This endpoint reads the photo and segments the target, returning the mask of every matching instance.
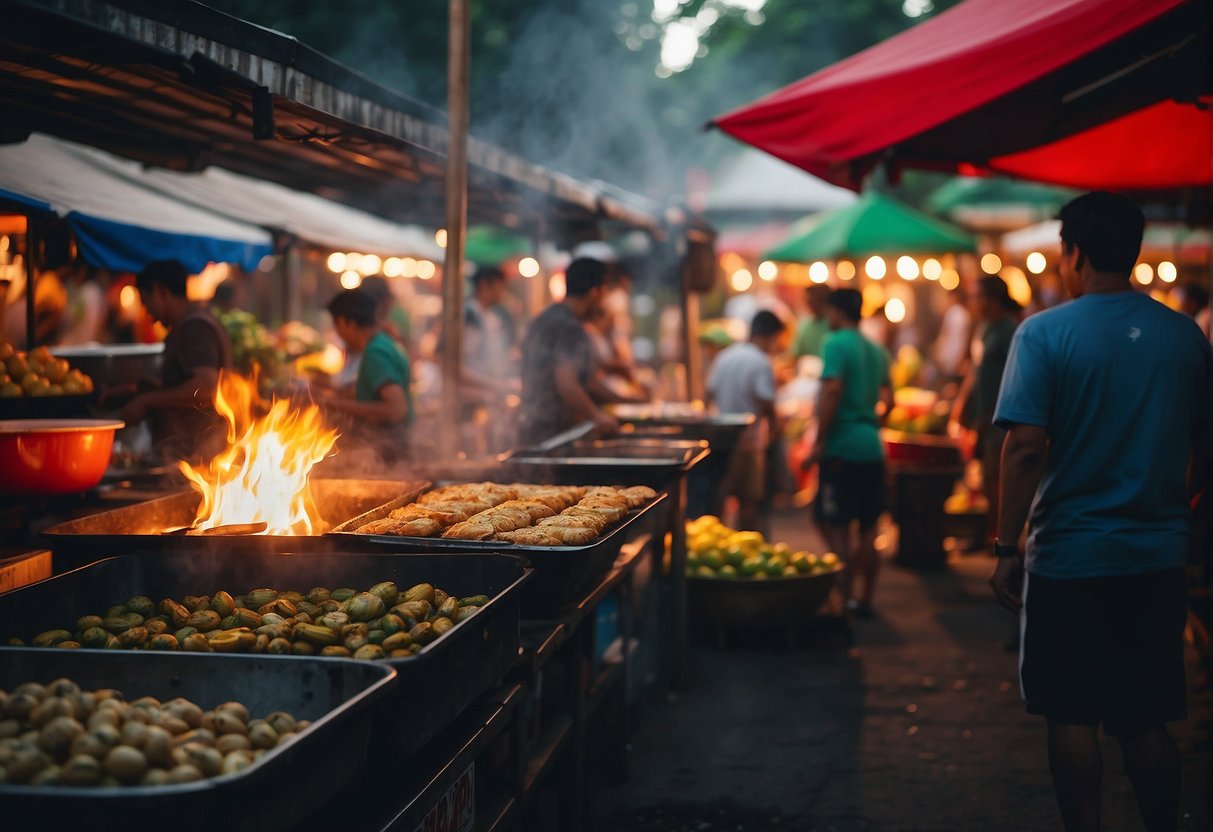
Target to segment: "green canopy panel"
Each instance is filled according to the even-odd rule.
[[[470,229],[467,234],[465,249],[466,259],[481,266],[496,266],[505,261],[533,254],[533,243],[525,236],[492,226],[477,226]]]
[[[1065,204],[1079,195],[1079,191],[999,177],[955,177],[934,190],[927,198],[924,206],[933,213],[948,217],[959,208],[967,207],[988,208],[993,206],[1031,209],[1047,216],[1053,215]]]
[[[819,216],[811,229],[800,234],[795,234],[763,254],[766,259],[794,262],[856,258],[873,255],[932,254],[975,251],[976,243],[974,236],[961,228],[923,213],[880,193],[868,191],[855,204]]]

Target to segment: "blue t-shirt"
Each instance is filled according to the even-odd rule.
[[[1025,563],[1029,572],[1056,579],[1139,574],[1185,565],[1190,522],[1187,498],[1187,474],[1193,430],[1199,419],[1210,420],[1210,346],[1195,323],[1143,294],[1130,292],[1086,296],[1026,319],[1014,335],[994,419],[1001,427],[1023,424],[1046,428],[1050,442],[1045,473],[1032,505]]]

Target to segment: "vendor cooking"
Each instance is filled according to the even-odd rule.
[[[231,344],[224,328],[206,306],[189,301],[186,291],[188,272],[184,265],[174,259],[149,263],[138,275],[136,283],[142,302],[148,313],[167,328],[160,384],[151,390],[147,381],[122,409],[122,418],[130,425],[148,419],[157,453],[166,460],[190,459],[217,451],[225,435],[224,423],[215,410],[213,401],[221,370],[230,368],[232,361]]]
[[[336,332],[350,350],[362,354],[352,398],[332,394],[323,400],[327,408],[351,415],[353,433],[371,444],[386,463],[408,455],[407,427],[413,417],[410,383],[411,370],[408,359],[393,339],[378,327],[376,313],[377,301],[361,288],[339,292],[328,304]]]

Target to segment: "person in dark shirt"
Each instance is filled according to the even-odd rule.
[[[998,276],[987,276],[978,280],[974,302],[974,312],[980,324],[980,359],[973,370],[975,380],[973,385],[974,413],[977,435],[977,451],[981,463],[983,492],[989,504],[986,545],[992,543],[996,530],[996,510],[999,498],[1000,459],[1006,432],[994,422],[994,415],[1004,371],[1021,308],[1009,295],[1006,283]]]
[[[533,320],[524,339],[522,350],[522,411],[519,441],[525,445],[535,444],[583,421],[591,421],[599,433],[615,433],[620,426],[615,419],[600,409],[596,401],[610,401],[613,397],[596,380],[592,349],[584,324],[602,303],[606,268],[602,262],[584,257],[573,260],[565,271],[566,295],[563,301],[552,305]]]
[[[189,301],[186,292],[188,272],[184,265],[174,260],[150,262],[138,275],[136,285],[144,306],[150,315],[170,330],[165,340],[160,387],[136,395],[122,408],[122,418],[130,425],[149,419],[154,442],[160,455],[167,459],[186,459],[215,450],[224,433],[224,426],[213,405],[221,370],[230,369],[232,361],[231,345],[226,331],[206,306]]]

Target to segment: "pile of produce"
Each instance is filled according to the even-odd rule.
[[[158,605],[143,595],[109,608],[104,615],[85,615],[77,620],[74,629],[52,629],[34,636],[31,646],[66,648],[178,650],[193,652],[236,652],[355,658],[366,660],[411,656],[478,611],[489,599],[484,595],[457,598],[425,582],[401,592],[391,581],[376,584],[368,590],[315,588],[305,594],[258,588],[238,597],[221,590],[211,596],[185,596],[180,602],[167,597]],[[9,639],[10,646],[25,646],[21,639]]]
[[[159,786],[186,783],[242,771],[273,749],[291,741],[311,723],[297,720],[289,713],[277,711],[253,720],[246,706],[233,700],[207,710],[181,697],[163,703],[148,695],[127,703],[120,691],[109,689],[86,691],[70,679],[62,678],[45,685],[30,681],[0,695],[0,783],[82,787]]]
[[[805,551],[792,551],[786,543],[768,543],[762,534],[754,531],[737,531],[726,526],[717,517],[706,515],[687,522],[686,527],[688,546],[686,575],[697,578],[759,580],[790,578],[834,572],[841,568],[837,555],[831,552],[820,555]]]
[[[945,435],[951,411],[951,404],[938,398],[937,394],[931,391],[912,387],[905,387],[894,392],[894,405],[887,414],[886,425],[889,429],[922,434]]]
[[[73,369],[65,359],[54,357],[46,346],[38,347],[28,353],[18,351],[9,343],[0,344],[0,398],[64,396],[62,395],[87,395],[93,391],[93,380],[78,369]]]

